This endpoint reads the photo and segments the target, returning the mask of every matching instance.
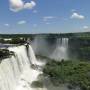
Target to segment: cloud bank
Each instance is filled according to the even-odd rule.
[[[37,4],[33,1],[25,3],[24,2],[23,0],[9,0],[10,4],[10,10],[14,12],[17,12],[21,10],[27,9],[31,9],[35,7],[36,5]]]

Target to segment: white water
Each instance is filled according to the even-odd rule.
[[[52,58],[58,60],[64,59],[68,59],[68,38],[59,38],[58,40],[57,38],[56,47],[54,51],[50,56],[50,58]]]
[[[32,46],[29,46],[29,50],[28,54],[29,52],[29,57],[27,56],[26,47],[24,46],[18,46],[20,47],[15,47],[9,48],[10,51],[14,51],[15,52],[15,56],[13,56],[10,58],[2,60],[1,64],[0,65],[0,90],[46,90],[46,88],[33,88],[30,86],[32,82],[37,80],[38,75],[42,73],[41,71],[35,70],[30,67],[30,62],[31,60],[32,64],[40,65],[44,65],[40,62],[40,63],[37,61],[33,51],[31,47]]]

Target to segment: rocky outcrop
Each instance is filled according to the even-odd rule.
[[[10,51],[7,49],[0,49],[0,61],[1,63],[2,59],[8,58],[13,55],[14,55],[14,52]]]

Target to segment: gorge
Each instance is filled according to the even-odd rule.
[[[11,52],[13,52],[13,54],[9,57],[4,58],[1,62],[0,65],[0,90],[52,90],[70,90],[67,86],[66,84],[62,84],[59,86],[54,86],[50,80],[46,77],[44,77],[43,72],[43,68],[47,71],[51,70],[49,66],[47,65],[50,65],[51,67],[54,65],[53,71],[55,68],[57,72],[57,70],[58,66],[63,61],[63,60],[66,61],[65,63],[69,60],[76,60],[74,59],[80,60],[78,59],[87,60],[88,62],[89,58],[89,38],[84,38],[70,37],[58,37],[56,38],[52,37],[50,38],[48,34],[48,36],[49,38],[42,37],[42,38],[36,36],[30,41],[30,45],[24,41],[24,44],[23,44],[18,41],[20,44],[18,45],[14,44],[16,45],[5,46],[5,44],[1,44],[5,47]],[[80,88],[74,88],[76,89],[71,89],[74,90],[80,90]],[[54,63],[56,63],[55,65],[53,63],[53,60],[57,61],[55,62]],[[71,64],[70,62],[70,65],[73,65],[73,63]],[[50,73],[46,72],[45,73],[49,74]],[[59,62],[59,64],[56,62],[60,61]],[[44,68],[48,66],[48,68]],[[80,61],[79,64],[81,65]],[[59,73],[54,72],[57,74]],[[67,64],[67,67],[69,68]],[[50,64],[51,63],[52,63],[52,65]],[[71,67],[70,68],[72,71]],[[22,40],[21,42],[23,42]],[[85,50],[85,54],[84,52]],[[77,66],[77,63],[76,64]]]

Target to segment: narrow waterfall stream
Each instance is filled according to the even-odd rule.
[[[50,58],[52,58],[58,60],[64,59],[68,59],[68,38],[58,38],[56,42],[56,47],[54,51],[50,56]]]
[[[33,64],[42,66],[44,64],[40,62],[37,62],[37,61],[31,46],[29,44],[29,51],[28,49],[29,53],[28,51],[29,58],[27,55],[26,46],[22,45],[24,46],[13,47],[9,48],[9,50],[14,52],[15,54],[15,56],[10,57],[12,58],[4,59],[0,65],[0,90],[46,90],[46,88],[32,88],[31,86],[32,82],[37,80],[38,75],[42,73],[42,71],[36,70],[30,67],[31,65],[30,61]]]

